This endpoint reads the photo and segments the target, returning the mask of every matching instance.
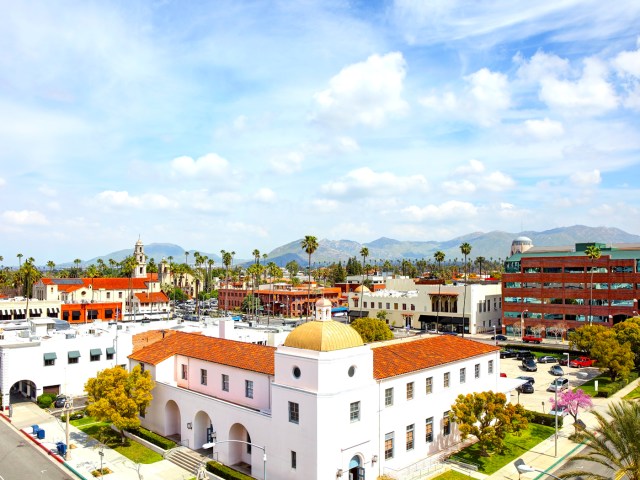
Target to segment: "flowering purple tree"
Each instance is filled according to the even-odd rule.
[[[574,423],[575,433],[578,434],[578,427],[577,422],[579,411],[582,409],[589,409],[593,407],[593,404],[590,396],[580,389],[573,391],[569,389],[562,392],[558,395],[557,407],[565,407],[567,411],[574,419]],[[555,398],[551,396],[550,401],[552,408],[556,409]]]

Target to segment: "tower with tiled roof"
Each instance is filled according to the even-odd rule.
[[[146,257],[144,251],[144,246],[140,238],[139,238],[134,247],[134,257],[136,261],[136,265],[133,277],[136,278],[147,278],[146,263]]]

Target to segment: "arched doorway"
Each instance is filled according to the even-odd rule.
[[[248,474],[252,475],[252,469],[253,465],[252,460],[252,454],[254,450],[251,445],[247,444],[252,442],[250,434],[242,424],[237,423],[232,425],[229,431],[229,440],[237,440],[237,442],[230,442],[228,445],[228,465],[239,465],[248,469]]]
[[[194,444],[192,448],[196,450],[201,449],[203,445],[214,441],[213,434],[214,436],[214,431],[211,419],[207,413],[203,411],[198,411],[194,418],[193,425]]]
[[[170,438],[178,443],[181,441],[181,415],[179,407],[175,401],[169,400],[165,406],[165,428],[164,435],[168,438]]]
[[[350,461],[349,465],[348,476],[348,480],[365,480],[365,470],[362,466],[362,458],[358,455],[354,455]]]
[[[37,389],[35,384],[32,380],[25,380],[16,381],[12,386],[10,390],[10,399],[11,403],[17,403],[21,401],[30,400],[35,401],[37,398]]]

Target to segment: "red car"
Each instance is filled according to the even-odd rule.
[[[574,368],[581,367],[589,367],[593,366],[596,361],[587,357],[582,356],[570,361],[569,366]]]
[[[525,343],[535,343],[539,344],[543,341],[542,337],[539,337],[531,335],[527,335],[522,337],[522,341]]]

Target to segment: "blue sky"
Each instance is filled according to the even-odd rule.
[[[405,240],[443,240],[474,231],[544,229],[577,224],[617,227],[640,234],[640,28],[640,1],[561,0],[533,2],[456,0],[338,1],[155,1],[131,2],[11,2],[4,5],[0,31],[0,253],[10,265],[18,252],[39,262],[83,259],[133,246],[139,235],[145,243],[166,242],[205,252],[232,250],[245,259],[255,247],[264,252],[305,235],[365,242],[384,236]]]

